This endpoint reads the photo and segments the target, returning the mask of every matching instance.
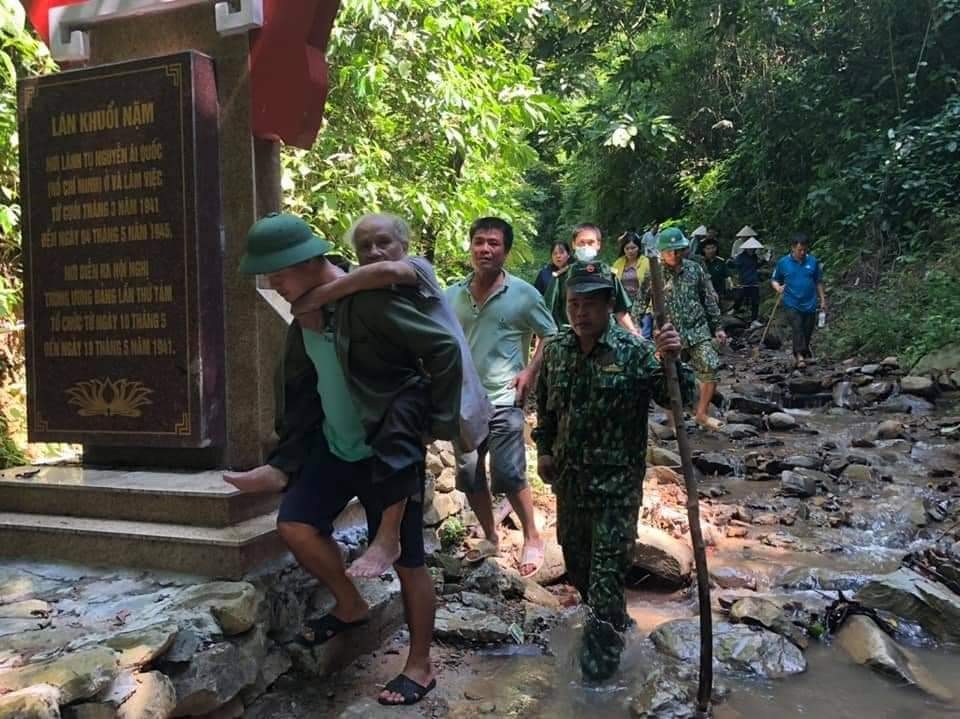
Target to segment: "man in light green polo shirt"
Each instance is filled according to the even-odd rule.
[[[533,387],[542,356],[542,341],[531,361],[527,363],[532,337],[543,339],[556,333],[556,325],[541,295],[532,285],[506,272],[503,267],[513,242],[513,228],[501,218],[487,217],[475,221],[470,229],[470,251],[474,272],[447,289],[447,296],[467,339],[475,366],[494,409],[488,438],[473,452],[457,452],[457,485],[465,493],[486,537],[468,553],[467,560],[476,561],[499,553],[499,538],[494,520],[491,491],[506,494],[522,524],[524,544],[518,564],[521,575],[527,577],[536,574],[543,562],[545,548],[535,523],[531,491],[526,480],[523,403],[528,392]],[[492,481],[488,487],[485,465],[487,453],[490,457]]]

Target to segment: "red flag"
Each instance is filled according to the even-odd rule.
[[[44,41],[49,45],[49,9],[53,7],[80,3],[86,0],[20,0],[25,9],[30,22]]]

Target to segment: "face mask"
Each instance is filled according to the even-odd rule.
[[[575,249],[575,254],[578,260],[585,262],[592,261],[597,255],[597,248],[590,246],[582,246]]]

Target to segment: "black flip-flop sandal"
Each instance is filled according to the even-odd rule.
[[[304,629],[296,640],[299,644],[309,647],[321,645],[345,631],[365,625],[369,620],[365,618],[355,622],[345,622],[331,614],[326,614],[320,618],[306,621]]]
[[[430,683],[425,687],[416,682],[403,674],[399,674],[384,686],[384,691],[400,694],[403,698],[403,703],[390,702],[378,697],[378,703],[385,706],[407,706],[415,704],[420,701],[436,687],[436,679],[432,679]]]

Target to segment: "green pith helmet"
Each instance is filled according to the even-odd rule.
[[[657,247],[658,251],[682,250],[688,248],[690,243],[682,231],[677,228],[669,228],[660,232],[657,243]]]
[[[566,289],[577,294],[586,294],[603,290],[612,290],[614,286],[613,274],[609,266],[601,262],[592,261],[588,262],[578,261],[571,266],[567,276]]]
[[[331,250],[332,246],[329,242],[317,236],[306,222],[300,218],[290,214],[270,213],[252,225],[247,234],[246,251],[240,262],[240,272],[244,274],[269,274],[325,254]]]

